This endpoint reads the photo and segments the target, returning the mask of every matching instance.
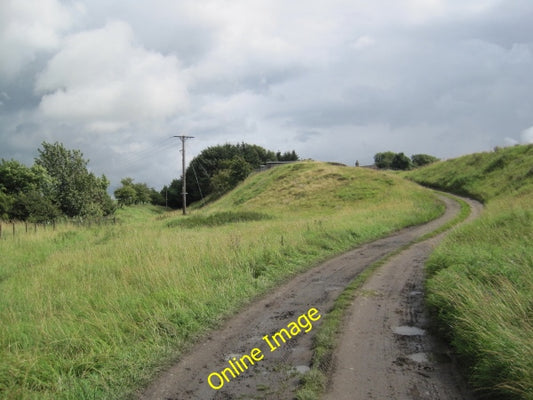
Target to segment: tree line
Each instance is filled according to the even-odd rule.
[[[105,175],[99,177],[88,171],[87,166],[89,161],[83,158],[83,154],[78,150],[68,150],[59,142],[51,144],[43,141],[42,146],[38,151],[39,156],[34,159],[34,164],[29,167],[15,160],[9,160],[1,159],[0,164],[0,219],[23,220],[34,222],[41,222],[54,220],[61,216],[72,217],[78,216],[87,217],[98,217],[112,214],[116,206],[107,191],[110,182]]]
[[[122,178],[120,187],[114,191],[116,202],[106,193],[110,183],[106,176],[96,176],[87,169],[89,160],[85,159],[81,151],[68,149],[61,143],[51,143],[43,142],[31,167],[13,159],[0,161],[0,219],[36,222],[46,222],[62,217],[102,217],[113,213],[117,206],[148,203],[176,208],[182,208],[182,179],[175,179],[159,191],[149,187],[146,183],[137,183],[131,178]],[[228,144],[210,147],[204,150],[192,160],[186,171],[186,178],[189,183],[187,201],[191,203],[204,199],[215,199],[230,190],[243,180],[254,170],[269,161],[298,161],[298,155],[293,151],[283,153],[270,151],[256,145],[241,143],[236,145]]]
[[[434,162],[439,161],[439,159],[433,156],[425,154],[416,154],[411,156],[411,159],[403,153],[395,153],[391,151],[376,153],[374,159],[375,166],[380,169],[405,170],[409,170],[433,163]]]

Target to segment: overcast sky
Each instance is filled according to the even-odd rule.
[[[195,136],[186,143],[188,161],[210,145],[245,142],[277,151],[294,150],[303,158],[337,162],[371,164],[374,153],[389,150],[409,154],[426,153],[445,158],[533,140],[533,0],[500,0],[258,0],[0,0],[0,158],[15,159],[31,165],[42,141],[63,143],[67,148],[80,149],[90,161],[89,168],[98,175],[105,173],[115,188],[126,175],[159,189],[181,174],[179,142],[173,135]]]

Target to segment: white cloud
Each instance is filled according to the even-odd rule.
[[[117,183],[125,175],[160,186],[179,174],[176,162],[178,145],[170,144],[171,153],[135,162],[141,149],[127,143],[159,149],[158,142],[180,133],[194,136],[187,154],[191,158],[209,145],[243,141],[282,151],[295,149],[301,156],[351,163],[370,163],[375,152],[386,150],[427,153],[446,158],[515,142],[509,136],[531,126],[533,71],[533,2],[526,0],[507,2],[500,0],[305,0],[150,0],[0,0],[0,54],[4,77],[0,71],[0,158],[23,154],[30,162],[41,141],[63,141],[67,146],[80,149]],[[522,141],[532,140],[529,129],[522,134]],[[4,79],[8,70],[14,71],[13,79]]]
[[[531,127],[523,131],[521,135],[521,139],[522,143],[526,144],[530,144],[533,143],[533,126],[531,126]]]
[[[78,4],[68,8],[57,0],[1,0],[0,5],[0,53],[2,60],[0,64],[0,76],[11,78],[18,74],[25,65],[33,61],[38,53],[44,51],[51,51],[59,47],[62,33],[72,25],[76,16],[83,10]]]
[[[78,121],[87,124],[91,130],[109,131],[116,129],[129,122],[134,122],[154,118],[165,118],[185,109],[188,103],[185,74],[181,71],[178,59],[171,55],[165,56],[159,53],[150,51],[135,43],[134,34],[127,23],[117,21],[109,23],[103,28],[72,35],[66,38],[64,46],[48,63],[47,67],[38,77],[35,88],[38,93],[45,93],[38,108],[47,117]]]

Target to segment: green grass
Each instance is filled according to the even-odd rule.
[[[437,317],[437,327],[450,341],[467,367],[471,383],[487,396],[499,399],[533,399],[533,245],[533,145],[503,149],[493,153],[476,154],[445,162],[408,174],[411,178],[425,183],[472,195],[486,202],[486,208],[481,218],[451,234],[429,259],[427,267],[430,277],[427,282],[428,294],[428,303]],[[451,176],[462,176],[462,186],[450,186]]]
[[[167,227],[176,227],[174,226],[192,228],[207,226],[205,227],[212,227],[235,223],[265,220],[272,218],[268,215],[263,213],[248,211],[241,211],[237,212],[231,211],[227,211],[223,212],[219,212],[205,215],[193,215],[186,218],[177,218],[167,223]]]
[[[304,163],[284,166],[252,176],[236,189],[215,203],[185,217],[153,207],[136,207],[119,210],[116,225],[79,228],[64,224],[56,230],[3,238],[0,244],[0,399],[102,399],[127,398],[140,386],[147,383],[157,371],[177,358],[196,339],[259,294],[323,259],[406,226],[421,223],[439,215],[443,208],[430,192],[400,178],[377,172],[318,163]],[[270,218],[235,222],[235,216],[254,212]],[[226,215],[222,224],[205,224],[211,215]],[[178,221],[197,220],[188,227],[180,226]]]
[[[503,195],[507,196],[524,192],[530,193],[533,182],[533,145],[523,145],[500,149],[494,152],[477,153],[455,159],[435,163],[428,166],[405,174],[408,178],[424,185],[461,195],[465,195],[484,202]]]

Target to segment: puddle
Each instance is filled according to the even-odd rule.
[[[407,356],[409,359],[418,363],[426,363],[430,360],[428,359],[428,355],[429,354],[421,352],[423,353],[414,353]]]
[[[242,355],[243,354],[232,353],[228,353],[230,354],[225,354],[224,357],[225,361],[228,361],[234,359],[232,358],[236,358],[239,359]]]
[[[408,294],[411,296],[418,296],[423,295],[423,292],[421,291],[412,291]]]
[[[398,335],[407,336],[418,336],[425,335],[425,330],[412,326],[398,326],[400,327],[396,327],[392,328],[393,332]]]
[[[304,374],[310,370],[310,367],[309,367],[305,365],[299,365],[294,367],[294,369],[299,373]]]

